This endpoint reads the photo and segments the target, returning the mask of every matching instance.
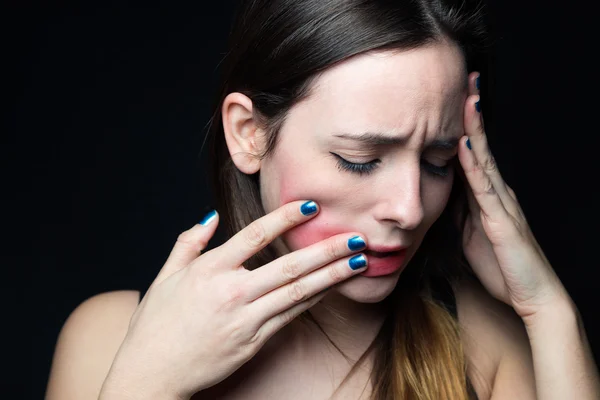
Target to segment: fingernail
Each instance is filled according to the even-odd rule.
[[[311,215],[317,212],[317,206],[315,202],[313,201],[308,201],[302,205],[300,209],[300,210],[303,215]]]
[[[352,270],[356,270],[364,267],[367,265],[367,261],[366,257],[362,254],[359,254],[349,259],[349,265]]]
[[[202,219],[199,223],[200,225],[205,226],[209,225],[212,221],[216,218],[217,214],[216,210],[212,209],[214,210],[208,212]]]
[[[475,107],[477,112],[481,112],[480,101],[479,99],[475,104]]]
[[[466,145],[470,151],[472,148],[470,143],[470,139],[469,137],[466,141]]]
[[[348,248],[353,251],[359,250],[365,248],[366,244],[364,240],[359,236],[354,236],[348,240]]]
[[[480,87],[480,75],[478,75],[476,79],[476,87],[479,91]]]

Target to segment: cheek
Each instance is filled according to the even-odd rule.
[[[280,181],[279,192],[280,205],[296,200],[313,200],[318,202],[322,206],[328,206],[333,203],[337,203],[351,192],[346,189],[338,187],[331,182],[335,182],[335,175],[330,174],[322,169],[312,170],[308,168],[300,171],[297,170],[285,172]]]
[[[302,149],[299,144],[294,147],[291,143],[280,143],[275,155],[265,162],[261,174],[261,195],[267,213],[283,205],[296,200],[313,200],[318,202],[321,208],[328,207],[332,204],[336,204],[343,193],[331,183],[334,179],[335,169],[331,170],[326,161],[310,156],[312,152]],[[295,152],[288,151],[289,146],[300,150]]]
[[[303,224],[292,229],[283,235],[284,241],[291,251],[294,251],[308,246],[338,234],[353,231],[350,227],[343,226],[333,222],[333,219],[328,216],[326,212],[322,210],[317,216]]]
[[[351,206],[340,200],[349,195],[338,188],[332,187],[330,179],[324,179],[326,184],[322,184],[321,179],[307,179],[298,175],[297,179],[288,179],[281,182],[279,195],[280,205],[296,200],[315,200],[319,205],[320,213],[312,219],[290,230],[283,235],[284,240],[289,248],[293,251],[310,245],[341,233],[354,231],[349,223],[340,222],[348,220],[347,216],[352,214]]]
[[[451,192],[454,176],[453,176],[442,184],[435,184],[429,185],[423,193],[424,205],[426,218],[427,220],[426,225],[432,224],[441,214],[444,210],[447,204]]]
[[[292,251],[306,247],[340,233],[354,231],[348,224],[340,224],[340,215],[345,215],[347,210],[340,206],[340,199],[347,195],[344,190],[331,185],[332,179],[324,173],[310,168],[292,168],[289,162],[278,164],[276,181],[278,185],[273,187],[277,205],[273,204],[271,210],[295,200],[314,200],[319,204],[320,212],[316,217],[284,233],[282,237],[288,248]]]

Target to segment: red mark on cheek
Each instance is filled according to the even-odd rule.
[[[327,222],[326,216],[322,215],[323,211],[322,209],[321,213],[309,221],[292,229],[284,234],[284,239],[290,250],[294,251],[311,245],[338,234],[353,231],[353,229],[342,227],[340,225]]]
[[[322,187],[315,187],[315,182],[304,181],[305,175],[299,175],[293,171],[283,171],[282,174],[287,179],[281,179],[279,185],[279,206],[283,205],[295,200],[315,200],[319,205],[320,209],[319,214],[312,219],[284,233],[283,238],[289,249],[293,251],[306,247],[335,235],[346,232],[351,232],[356,230],[335,221],[333,216],[328,211],[328,206],[322,203],[329,204],[331,201],[325,192],[325,199]],[[340,194],[332,192],[334,199]]]

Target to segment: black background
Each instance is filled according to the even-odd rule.
[[[157,7],[124,2],[89,5],[14,3],[4,14],[4,60],[10,71],[4,76],[8,123],[2,135],[5,214],[5,304],[9,379],[2,385],[14,394],[5,398],[43,398],[57,334],[71,311],[84,300],[101,292],[147,286],[162,266],[178,234],[200,220],[203,207],[212,202],[203,170],[204,156],[200,151],[216,85],[217,67],[223,55],[234,1],[209,3],[198,1],[182,4],[169,2]],[[542,1],[489,1],[490,23],[494,45],[482,77],[483,109],[492,149],[507,183],[515,190],[536,237],[581,312],[597,360],[600,349],[600,324],[596,318],[599,299],[597,243],[598,168],[597,163],[597,67],[592,61],[598,39],[583,0],[558,7]]]

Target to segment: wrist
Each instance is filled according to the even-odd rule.
[[[569,295],[567,294],[559,297],[554,301],[540,308],[537,312],[522,319],[529,335],[536,334],[540,332],[547,335],[548,333],[557,329],[565,329],[580,328],[581,321],[578,309]]]
[[[187,398],[180,397],[172,393],[164,391],[150,390],[146,388],[133,385],[121,385],[117,386],[103,387],[97,400],[156,400],[190,400]]]
[[[157,380],[151,379],[140,379],[130,375],[127,377],[110,372],[102,386],[98,400],[175,400],[189,400],[189,398],[178,395],[176,390],[165,385],[158,384]]]

